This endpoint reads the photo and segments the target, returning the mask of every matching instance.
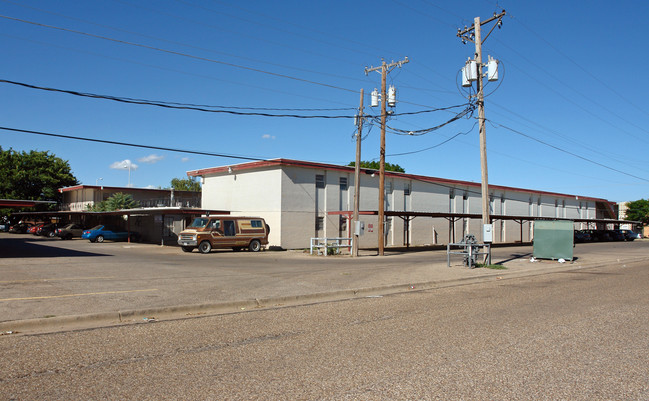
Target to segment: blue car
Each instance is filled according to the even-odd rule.
[[[87,239],[91,242],[97,242],[101,243],[105,240],[125,240],[129,239],[129,232],[119,228],[103,225],[99,225],[89,229],[83,231],[82,236],[83,239]],[[134,232],[130,232],[130,240],[137,240],[138,234]]]

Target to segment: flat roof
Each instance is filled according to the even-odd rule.
[[[14,207],[18,208],[25,207],[33,207],[40,204],[56,204],[56,201],[44,201],[26,200],[4,199],[0,199],[0,207]]]
[[[193,177],[211,174],[234,173],[238,171],[242,171],[272,167],[278,167],[289,166],[339,171],[354,173],[356,167],[304,161],[291,159],[278,158],[268,160],[251,162],[187,171],[187,176]],[[389,171],[385,171],[386,176],[403,178],[435,184],[446,185],[463,186],[477,188],[481,188],[481,183],[412,174]],[[605,199],[553,192],[520,188],[489,184],[489,188],[505,191],[513,191],[568,198],[580,199],[597,202],[605,203],[612,207],[615,203]],[[362,168],[360,170],[366,174],[371,174],[379,171],[374,169]]]

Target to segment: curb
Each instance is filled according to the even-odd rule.
[[[556,266],[547,266],[530,270],[511,272],[503,271],[499,274],[495,273],[445,280],[341,290],[326,292],[257,299],[198,304],[194,304],[99,313],[19,320],[0,322],[0,334],[26,334],[47,333],[133,324],[175,320],[247,312],[256,310],[300,306],[329,302],[335,302],[377,296],[387,296],[410,292],[419,292],[428,290],[481,283],[490,280],[503,280],[537,276],[554,273],[602,267],[617,263],[635,263],[648,260],[644,256],[605,262],[597,262],[584,265],[572,264]]]

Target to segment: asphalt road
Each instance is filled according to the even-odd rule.
[[[122,242],[91,243],[84,240],[63,241],[26,235],[0,234],[0,329],[14,330],[13,322],[31,320],[58,322],[61,317],[109,314],[109,319],[119,315],[119,321],[125,321],[129,311],[139,311],[146,316],[162,317],[162,312],[186,307],[180,314],[204,312],[203,306],[232,304],[230,310],[240,310],[239,302],[264,303],[271,306],[278,304],[277,298],[316,295],[305,302],[313,302],[322,294],[344,293],[336,298],[348,297],[350,291],[378,289],[372,294],[388,294],[393,287],[421,289],[484,278],[507,277],[518,274],[537,274],[558,268],[571,269],[607,263],[625,263],[648,258],[649,241],[614,243],[578,244],[575,249],[576,261],[561,266],[553,260],[530,264],[531,246],[494,248],[494,262],[503,264],[508,270],[467,269],[462,266],[461,258],[456,257],[451,268],[446,267],[446,250],[401,253],[389,251],[386,257],[366,256],[355,259],[348,257],[318,257],[298,252],[244,252],[218,251],[207,255],[183,252],[177,247],[163,247],[147,244],[129,244]]]
[[[273,400],[316,399],[322,400],[449,399],[493,400],[648,400],[649,394],[649,297],[647,293],[649,270],[647,262],[585,269],[386,296],[276,309],[266,309],[233,314],[50,334],[0,337],[0,399],[40,400],[45,399],[156,399]]]

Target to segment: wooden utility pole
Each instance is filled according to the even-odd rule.
[[[359,220],[360,190],[360,175],[361,153],[361,145],[363,122],[363,113],[364,89],[360,89],[360,102],[358,118],[358,130],[356,136],[356,150],[355,167],[354,190],[354,205],[352,229],[353,234],[352,253],[352,257],[357,257],[359,248],[359,235],[356,234],[356,225]]]
[[[386,87],[387,77],[387,73],[396,67],[401,67],[401,65],[410,62],[406,56],[403,60],[388,64],[383,60],[380,67],[375,67],[365,68],[366,75],[372,71],[381,71],[381,122],[380,155],[379,184],[378,235],[378,242],[379,256],[384,256],[384,251],[385,239],[384,237],[385,213],[384,209],[385,205],[385,129],[387,114],[386,108],[387,98],[387,91]]]
[[[494,13],[493,17],[481,22],[479,17],[474,18],[474,23],[472,27],[465,27],[464,30],[458,30],[457,36],[463,39],[463,42],[472,41],[475,43],[475,59],[477,78],[477,88],[476,92],[478,112],[480,149],[481,161],[481,178],[482,214],[483,226],[490,223],[490,204],[488,184],[487,154],[486,147],[486,135],[483,86],[482,61],[482,45],[487,38],[496,26],[500,27],[502,23],[502,19],[505,15],[505,9],[499,14]],[[496,20],[498,21],[491,29],[483,40],[481,30],[481,26]]]
[[[481,159],[481,175],[482,217],[483,225],[490,224],[490,216],[488,180],[487,155],[486,146],[486,134],[484,104],[483,82],[482,71],[482,47],[481,32],[480,17],[474,18],[475,38],[477,78],[477,100],[479,128],[480,153]]]

